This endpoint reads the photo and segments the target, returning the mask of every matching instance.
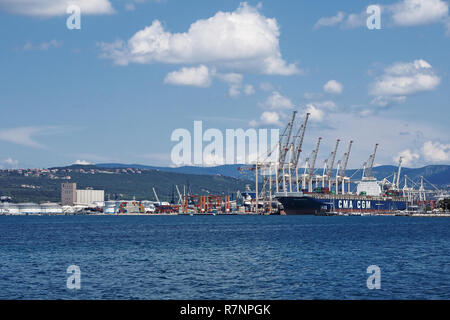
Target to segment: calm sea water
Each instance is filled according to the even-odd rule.
[[[39,216],[35,217],[3,216],[0,220],[0,299],[394,299],[450,299],[450,218],[368,217],[261,216],[155,216],[151,217],[87,216]],[[68,265],[78,265],[81,270],[81,290],[68,290],[65,284],[69,276],[66,272]],[[369,276],[366,271],[369,265],[378,265],[381,270],[381,290],[368,290],[366,283]]]

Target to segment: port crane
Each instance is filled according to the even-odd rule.
[[[179,197],[178,204],[181,204],[182,202],[182,196],[179,189],[177,185],[175,185],[176,189],[177,192]]]
[[[302,147],[306,130],[306,127],[311,113],[307,113],[303,122],[294,136],[291,145],[291,149],[293,153],[292,161],[292,165],[294,169],[297,169],[298,164],[301,152],[302,152]]]
[[[161,204],[161,203],[156,192],[154,187],[152,187],[153,191],[153,192],[158,203]]]
[[[285,128],[280,138],[279,145],[279,161],[277,171],[278,175],[277,184],[280,184],[283,179],[283,182],[285,178],[284,173],[284,167],[287,153],[290,150],[289,145],[291,138],[294,123],[297,112],[298,111],[293,111],[293,115],[292,113],[291,119]]]
[[[308,169],[308,175],[309,183],[308,192],[312,192],[312,188],[313,176],[318,153],[320,145],[320,143],[322,139],[322,137],[319,137],[315,148],[310,156],[311,162]]]
[[[327,160],[324,160],[324,164],[322,174],[322,188],[326,187],[325,186],[325,179],[328,166],[329,159],[325,159]]]
[[[340,139],[337,139],[336,144],[334,149],[331,153],[329,158],[327,162],[326,175],[328,185],[330,188],[331,190],[331,178],[333,169],[338,147],[340,142]]]
[[[403,157],[400,157],[399,160],[398,170],[396,180],[394,183],[394,188],[395,190],[399,190],[401,170],[402,169],[402,165]]]
[[[297,192],[301,191],[299,187],[298,170],[298,165],[299,161],[305,134],[308,121],[311,113],[307,113],[302,123],[299,127],[296,133],[293,137],[290,147],[291,154],[289,166],[289,173],[290,191],[292,191],[292,184],[291,167],[295,171],[295,175],[297,188]]]
[[[375,145],[373,153],[371,154],[368,161],[367,162],[367,167],[365,170],[364,178],[368,179],[372,179],[372,171],[374,163],[374,161],[379,143],[375,144]]]
[[[335,178],[336,194],[339,194],[339,174],[341,166],[342,160],[338,160],[337,162],[337,166]]]
[[[340,176],[342,183],[342,194],[345,194],[345,189],[346,171],[348,163],[351,150],[353,142],[353,140],[352,139],[349,143],[347,151],[344,155],[342,161],[341,159],[342,165]],[[338,186],[336,186],[336,193],[338,193]],[[350,191],[350,187],[349,186],[348,191]]]

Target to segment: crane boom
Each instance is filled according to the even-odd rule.
[[[286,157],[286,156],[289,150],[289,144],[292,133],[293,126],[297,111],[293,111],[293,113],[291,119],[284,130],[282,135],[281,136],[279,146],[280,150],[279,151],[279,167],[285,166],[284,165]]]
[[[403,157],[400,157],[399,159],[399,163],[397,177],[395,184],[397,189],[399,189],[399,181],[402,167],[402,163]]]
[[[336,179],[337,179],[339,175],[339,171],[341,170],[341,166],[342,160],[338,160],[337,165],[336,175]]]
[[[340,139],[337,139],[336,144],[334,149],[330,155],[330,157],[327,163],[327,179],[330,180],[334,166],[335,159],[337,151],[340,141]]]
[[[315,166],[316,161],[320,144],[322,138],[320,137],[319,136],[316,146],[316,148],[314,149],[310,158],[311,158],[311,164],[309,167],[309,171],[308,173],[310,177],[310,180],[312,177],[314,172]]]
[[[371,176],[372,178],[372,171],[377,150],[379,144],[377,143],[374,148],[374,150],[370,157],[369,156],[368,166],[366,171],[366,175],[365,176],[370,178]]]
[[[299,128],[292,142],[293,154],[293,159],[292,163],[294,168],[297,168],[300,156],[302,150],[302,146],[306,129],[307,124],[310,114],[311,113],[307,113],[303,122]]]
[[[179,199],[178,203],[181,203],[182,201],[182,196],[179,189],[177,185],[175,185],[177,193],[178,193]]]
[[[152,187],[155,197],[158,203],[161,203],[158,197],[154,187]]]
[[[343,166],[341,170],[342,173],[341,174],[342,177],[345,177],[345,175],[347,167],[350,154],[353,142],[353,140],[352,139],[349,143],[349,145],[347,151],[344,155]]]
[[[286,156],[289,150],[289,145],[292,133],[294,122],[297,112],[298,111],[293,111],[293,113],[291,119],[284,130],[283,133],[280,138],[279,145],[279,156],[278,175],[279,179],[278,183],[280,183],[283,177],[282,178],[282,173],[284,166],[286,158]]]

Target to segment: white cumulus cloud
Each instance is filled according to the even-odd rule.
[[[177,71],[170,72],[165,78],[164,83],[169,84],[176,85],[180,85],[202,87],[209,87],[211,84],[211,73],[209,69],[205,66],[201,65],[202,66],[189,68],[185,67]]]
[[[85,160],[77,160],[72,164],[79,165],[91,165],[91,163]]]
[[[223,81],[226,82],[229,86],[229,96],[232,97],[236,97],[240,95],[241,94],[241,90],[243,78],[243,75],[238,73],[228,73],[226,74],[220,74],[216,75]]]
[[[389,7],[389,9],[392,13],[393,22],[397,25],[402,26],[409,26],[422,25],[440,21],[443,21],[448,15],[448,5],[445,1],[439,0],[404,0]]]
[[[320,122],[324,120],[324,118],[325,114],[323,110],[319,109],[316,105],[312,104],[307,104],[306,107],[306,113],[310,113],[310,119],[313,121]]]
[[[343,85],[337,81],[335,80],[329,80],[323,87],[324,91],[328,93],[337,94],[341,94],[343,90]]]
[[[280,117],[278,113],[276,112],[267,111],[263,112],[260,119],[262,124],[273,125],[279,125],[280,123]]]
[[[404,102],[407,96],[421,92],[433,90],[440,84],[440,78],[435,72],[430,64],[424,60],[417,60],[407,63],[397,63],[385,69],[383,74],[370,85],[369,94],[375,97],[373,103],[383,106],[391,101],[400,102]]]
[[[415,164],[417,160],[421,159],[420,158],[420,155],[416,152],[409,149],[402,150],[404,151],[399,152],[397,156],[393,157],[393,162],[398,163],[401,156],[402,158],[402,162],[403,166],[410,166]]]
[[[282,95],[277,91],[273,91],[271,95],[262,103],[260,103],[260,106],[266,108],[274,110],[279,109],[290,109],[294,107],[293,103],[290,99]]]
[[[71,1],[63,0],[0,0],[0,9],[16,14],[41,17],[48,17],[66,15],[68,6],[71,5],[75,5],[79,6],[81,10],[81,14],[99,14],[97,15],[106,14],[111,14],[115,12],[109,0],[69,0]]]
[[[101,57],[112,59],[116,64],[125,65],[133,63],[206,64],[239,70],[251,70],[265,74],[290,75],[301,72],[295,64],[287,64],[283,59],[280,51],[279,42],[280,31],[276,19],[263,16],[256,7],[251,6],[244,2],[234,12],[217,12],[214,16],[207,19],[202,19],[192,23],[188,31],[183,33],[172,33],[166,30],[160,21],[156,20],[149,26],[137,32],[126,42],[121,40],[111,43],[99,43],[102,51]]]
[[[248,124],[252,127],[263,126],[263,125],[270,126],[281,126],[282,124],[281,120],[280,119],[285,116],[284,115],[279,113],[280,112],[272,111],[264,111],[261,115],[259,121],[255,120],[251,120]]]
[[[423,145],[421,149],[423,155],[425,159],[425,160],[433,162],[441,163],[446,162],[447,164],[450,160],[450,144],[443,144],[439,142],[428,141],[423,144]]]
[[[426,165],[426,164],[445,163],[449,163],[450,159],[450,144],[446,144],[436,141],[429,140],[424,142],[421,148],[416,150],[412,149],[407,149],[402,151],[396,156],[392,159],[396,162],[398,162],[400,157],[404,158],[403,159],[403,164],[407,166],[419,164]]]

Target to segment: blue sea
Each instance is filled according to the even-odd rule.
[[[450,299],[450,218],[271,216],[21,216],[0,216],[0,299]],[[368,290],[367,279],[371,274],[366,272],[370,265],[378,265],[380,272],[380,289]],[[80,268],[80,289],[68,289],[66,283],[71,274],[67,273],[67,268],[74,264]]]

